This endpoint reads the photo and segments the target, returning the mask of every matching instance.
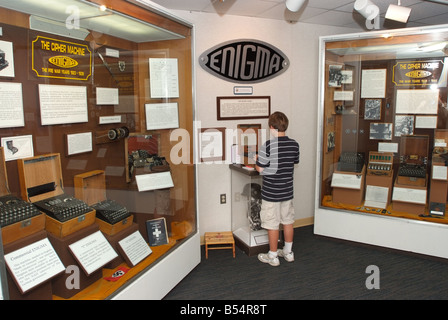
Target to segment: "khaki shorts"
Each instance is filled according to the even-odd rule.
[[[293,200],[284,201],[280,202],[271,202],[264,200],[262,200],[261,208],[260,213],[260,217],[262,222],[261,226],[265,229],[272,230],[278,230],[280,224],[287,225],[294,223],[295,213],[294,211]]]

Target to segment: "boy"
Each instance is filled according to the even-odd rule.
[[[270,133],[274,138],[267,141],[259,151],[256,163],[256,170],[263,176],[262,197],[260,216],[262,223],[262,227],[268,230],[269,248],[269,252],[257,255],[259,260],[272,266],[279,266],[279,261],[278,256],[284,257],[286,261],[290,262],[294,261],[294,254],[292,251],[292,245],[294,232],[293,225],[294,221],[293,192],[293,179],[294,165],[299,163],[300,154],[299,145],[295,140],[288,137],[285,132],[288,127],[289,121],[286,115],[281,112],[275,112],[269,118],[268,124],[270,129]],[[277,249],[279,234],[279,228],[280,222],[283,226],[285,245],[281,251]]]

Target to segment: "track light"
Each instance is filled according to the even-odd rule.
[[[293,12],[295,12],[299,11],[301,7],[302,7],[305,2],[305,0],[286,0],[286,5],[287,9]]]
[[[386,13],[385,18],[390,20],[399,21],[397,22],[407,23],[409,17],[411,12],[411,8],[403,7],[401,6],[401,2],[402,1],[398,0],[398,5],[396,5],[390,4]]]
[[[354,9],[358,12],[365,18],[369,20],[372,20],[376,18],[379,14],[379,8],[372,1],[368,0],[356,0],[354,5]]]

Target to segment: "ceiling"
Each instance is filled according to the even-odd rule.
[[[365,19],[353,9],[355,0],[306,0],[302,9],[295,13],[286,9],[285,0],[151,0],[155,3],[168,9],[193,11],[198,12],[215,13],[219,15],[230,15],[245,16],[281,20],[285,20],[291,23],[301,22],[306,23],[344,27],[367,30],[365,23]],[[380,8],[380,29],[392,29],[406,27],[418,27],[442,24],[448,24],[448,0],[401,0],[401,5],[412,9],[410,17],[407,24],[400,23],[389,20],[385,20],[384,16],[390,4],[398,5],[398,0],[370,0]]]

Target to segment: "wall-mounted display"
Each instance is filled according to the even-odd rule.
[[[447,197],[445,171],[448,162],[445,130],[448,126],[447,94],[448,29],[442,25],[431,28],[416,30],[393,30],[390,37],[375,31],[357,36],[347,35],[321,38],[322,64],[320,78],[321,95],[319,118],[323,130],[319,134],[320,147],[317,166],[320,170],[317,184],[315,226],[317,233],[351,240],[431,254],[448,258],[446,246],[437,241],[437,237],[446,237],[447,228],[437,226],[448,225],[448,216],[445,212]],[[343,80],[344,70],[351,70],[351,81]],[[425,222],[425,229],[413,222]],[[352,100],[348,102],[348,92],[353,92]]]

